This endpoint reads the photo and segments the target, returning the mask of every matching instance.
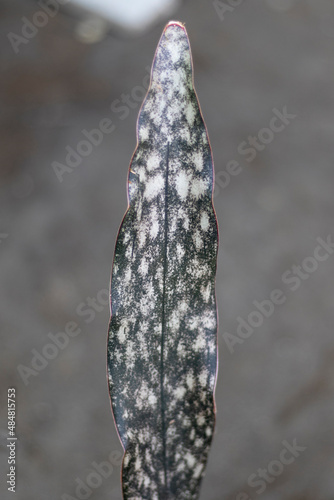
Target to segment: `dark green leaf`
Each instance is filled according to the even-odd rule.
[[[212,202],[213,180],[213,166],[210,145],[193,84],[190,47],[185,28],[180,23],[170,22],[164,30],[154,57],[150,87],[139,114],[137,132],[137,146],[132,159],[129,172],[128,208],[118,234],[113,265],[111,288],[111,314],[108,345],[108,370],[112,407],[119,436],[125,451],[122,471],[124,499],[197,499],[213,433],[215,418],[214,392],[217,366],[217,319],[215,295],[215,280],[218,230]]]

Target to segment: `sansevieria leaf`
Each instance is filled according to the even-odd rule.
[[[154,57],[150,86],[139,114],[137,128],[137,145],[131,161],[128,180],[128,207],[118,234],[112,271],[111,290],[111,314],[108,343],[108,372],[111,402],[116,425],[124,451],[122,477],[124,499],[164,500],[169,499],[196,499],[206,464],[215,424],[214,392],[217,368],[217,317],[215,295],[215,279],[218,238],[217,224],[212,201],[213,183],[213,164],[209,141],[193,84],[191,52],[186,31],[182,23],[170,22],[164,30]]]

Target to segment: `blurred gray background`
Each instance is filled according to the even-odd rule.
[[[219,310],[219,375],[216,392],[217,426],[201,496],[205,500],[334,500],[334,390],[333,285],[334,253],[322,249],[322,262],[313,258],[319,239],[334,238],[333,160],[334,2],[325,0],[189,1],[174,3],[155,21],[127,24],[73,8],[67,2],[36,31],[24,19],[43,24],[46,16],[35,17],[42,7],[35,1],[1,1],[1,139],[0,310],[3,345],[1,352],[1,451],[2,497],[22,500],[121,499],[119,465],[104,478],[93,473],[94,465],[118,456],[121,449],[112,418],[106,380],[106,336],[109,314],[106,298],[117,231],[126,207],[126,175],[136,141],[135,125],[150,65],[163,27],[171,17],[185,23],[192,47],[196,87],[212,145],[216,174],[215,206],[220,228],[220,247],[217,274],[217,299]],[[13,386],[17,392],[18,477],[16,495],[7,492],[6,406],[7,388]],[[68,147],[76,149],[85,137],[83,130],[92,131],[107,117],[114,123],[114,131],[103,134],[103,140],[58,178],[53,163],[64,164]],[[65,348],[49,347],[47,365],[22,377],[22,366],[32,369],[33,356],[55,342],[49,337],[63,331],[73,321],[79,335],[69,338]],[[280,289],[285,300],[266,317],[250,314],[257,310],[253,302],[269,299],[274,289]],[[260,323],[245,340],[237,335],[238,317],[246,321],[249,315]],[[285,106],[291,117],[280,132],[268,130],[276,111],[283,112]],[[281,464],[280,456],[287,443],[301,448],[289,464]],[[250,135],[262,138],[255,154],[244,153]],[[226,174],[233,159],[238,175]],[[259,469],[265,469],[268,475],[259,484]],[[121,113],[119,101],[130,98]],[[133,9],[125,0],[122,9]]]

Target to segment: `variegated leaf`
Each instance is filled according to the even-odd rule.
[[[209,141],[193,84],[190,46],[184,25],[171,21],[164,30],[154,58],[150,86],[139,115],[137,130],[137,145],[129,169],[128,208],[120,228],[116,244],[111,283],[111,315],[108,345],[108,371],[112,408],[120,439],[124,449],[122,476],[124,499],[197,499],[214,429],[215,415],[214,393],[217,365],[217,319],[215,295],[215,280],[218,232],[212,201],[213,181],[213,164]]]

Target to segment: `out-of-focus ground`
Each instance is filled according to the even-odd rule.
[[[330,0],[224,2],[229,7],[221,20],[211,2],[185,1],[173,17],[185,23],[192,44],[196,87],[211,140],[217,178],[215,205],[220,228],[220,248],[217,275],[217,298],[219,309],[219,377],[216,390],[217,426],[201,498],[211,500],[334,500],[334,387],[333,286],[334,254],[324,249],[316,253],[325,260],[312,260],[319,239],[334,235],[334,123],[333,119],[334,35],[334,5]],[[2,497],[23,500],[56,500],[81,497],[74,491],[80,482],[94,484],[93,463],[110,460],[110,453],[121,450],[111,413],[105,374],[107,326],[110,312],[105,300],[117,230],[126,207],[126,175],[135,142],[135,124],[147,71],[166,20],[135,38],[112,30],[99,43],[85,44],[80,39],[75,18],[58,14],[14,52],[7,33],[21,34],[24,16],[30,20],[39,7],[32,1],[7,0],[1,3],[1,137],[0,310],[3,347],[1,351]],[[7,387],[15,386],[18,400],[18,494],[6,493],[6,407]],[[95,129],[103,118],[111,119],[116,128],[59,182],[51,162],[65,163],[66,147],[76,148],[84,138],[83,129]],[[64,331],[68,322],[75,322],[81,331],[39,371],[29,375],[25,386],[17,365],[31,366],[34,348],[40,353],[51,340],[49,335]],[[285,105],[288,114],[297,115],[279,132],[260,132],[266,143],[251,162],[238,146],[270,125],[275,109],[282,112]],[[249,320],[262,323],[243,339],[237,335],[238,316],[244,319],[257,309],[253,302],[267,300],[275,289],[280,289],[285,300],[266,317],[253,314]],[[121,500],[118,465],[111,474],[89,490],[85,499]],[[109,108],[115,100],[132,93],[131,105],[122,113]],[[231,176],[227,186],[226,168],[230,159],[239,163],[238,175]],[[240,340],[228,349],[226,332]],[[287,443],[302,449],[281,455]],[[281,456],[294,459],[282,464]]]

